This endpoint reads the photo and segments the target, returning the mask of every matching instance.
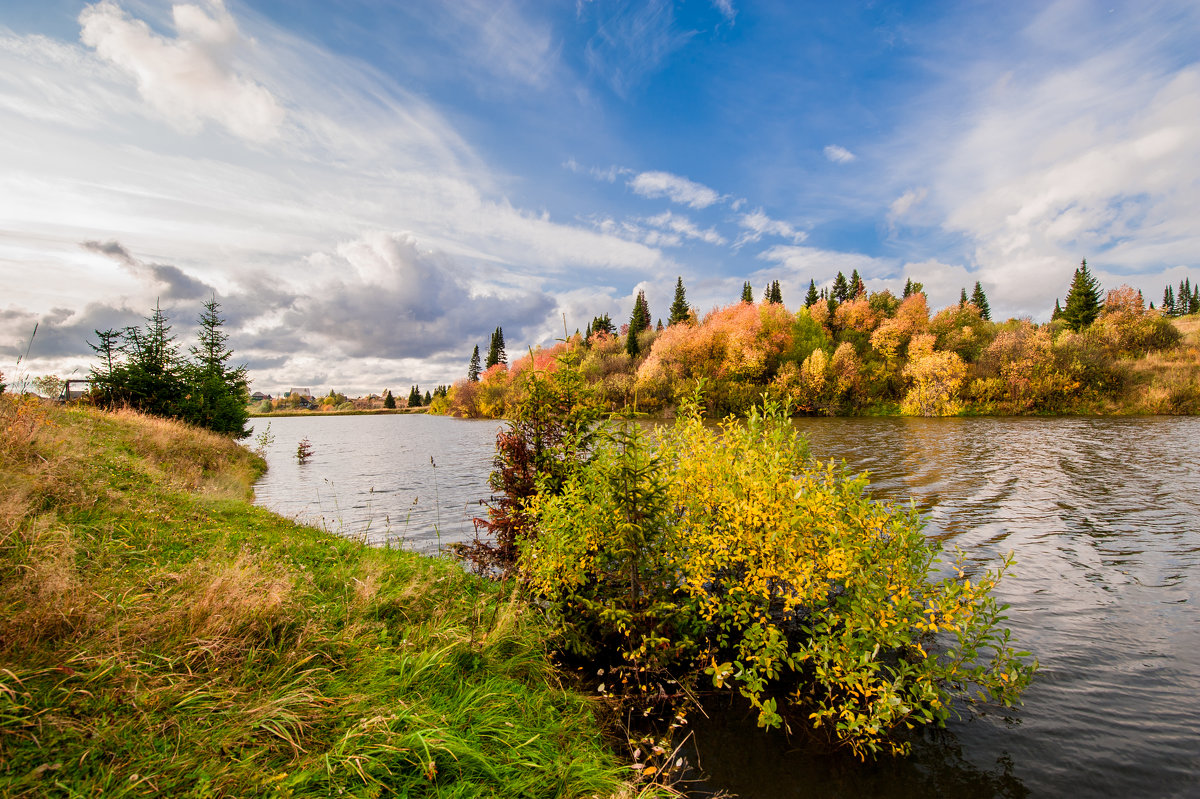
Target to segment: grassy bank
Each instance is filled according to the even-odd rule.
[[[229,440],[172,423],[130,414],[105,414],[83,409],[51,409],[0,396],[0,630],[0,796],[609,796],[621,793],[620,766],[605,747],[587,702],[559,688],[545,653],[545,632],[532,616],[490,584],[470,577],[454,564],[395,551],[372,549],[285,520],[249,504],[250,486],[264,464]]]

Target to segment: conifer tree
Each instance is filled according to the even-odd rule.
[[[960,288],[960,292],[959,307],[965,307],[969,302],[967,294],[965,288]]]
[[[1192,288],[1192,294],[1190,300],[1191,313],[1196,313],[1200,312],[1200,284]]]
[[[971,303],[979,309],[981,317],[985,320],[990,320],[990,308],[984,291],[979,281],[976,281],[973,293],[971,299]]]
[[[902,295],[902,299],[906,299],[913,294],[913,290],[911,278],[907,278],[906,283],[904,287]]]
[[[640,351],[640,346],[637,339],[639,334],[649,328],[651,323],[648,305],[644,295],[644,291],[639,290],[631,315],[627,334],[626,349],[631,356],[636,357]]]
[[[1066,299],[1066,305],[1062,312],[1062,317],[1070,329],[1077,332],[1089,325],[1098,317],[1101,307],[1099,282],[1089,273],[1085,258],[1080,267],[1075,270],[1074,277]]]
[[[478,382],[481,371],[480,357],[478,345],[475,345],[473,351],[469,364],[467,379],[471,382]]]
[[[748,303],[753,303],[753,294],[752,287],[749,281],[746,281],[743,286],[741,298],[741,302]]]
[[[502,328],[498,326],[492,334],[490,346],[485,368],[489,368],[498,364],[507,364],[507,358],[505,350],[505,345]]]
[[[656,332],[661,332],[665,329],[662,321],[660,317],[657,322],[656,328]]]
[[[431,393],[428,389],[425,393],[424,398],[423,405],[426,406],[430,405],[432,401],[432,397]]]
[[[839,271],[836,276],[834,281],[831,295],[833,300],[839,303],[844,302],[849,298],[849,286],[843,273]]]
[[[1173,290],[1169,283],[1164,289],[1164,291],[1161,308],[1162,312],[1167,316],[1175,316],[1175,304]]]
[[[385,390],[383,405],[385,409],[396,409],[396,402],[394,397],[390,391],[390,389]]]
[[[246,365],[231,367],[232,350],[227,347],[228,336],[222,329],[224,322],[219,313],[220,305],[213,296],[203,306],[203,310],[198,320],[197,344],[190,348],[191,360],[183,370],[183,377],[189,388],[180,402],[183,420],[217,432],[243,438],[251,434],[247,428],[248,414],[246,407],[249,393]]]
[[[420,407],[422,404],[422,396],[419,390],[419,386],[415,385],[411,388],[408,400],[408,407]]]
[[[687,321],[689,317],[689,306],[686,300],[685,291],[681,276],[678,276],[674,299],[669,311],[668,325],[673,325]]]
[[[854,269],[848,284],[848,298],[855,299],[866,293],[865,285],[856,269]]]
[[[813,279],[810,279],[810,285],[807,292],[804,303],[806,308],[811,308],[819,299],[819,295]]]
[[[780,282],[776,280],[771,283],[769,293],[768,302],[775,304],[782,304],[782,296]]]
[[[1057,320],[1061,318],[1063,312],[1058,298],[1056,298],[1055,307],[1052,313],[1051,317],[1051,321]]]

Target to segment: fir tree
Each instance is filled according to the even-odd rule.
[[[636,357],[640,351],[640,345],[638,341],[638,335],[649,328],[651,323],[648,305],[644,295],[644,291],[639,290],[631,315],[627,334],[626,349],[631,356]]]
[[[430,405],[432,401],[432,396],[428,389],[425,393],[424,398],[423,405],[426,406]]]
[[[1067,295],[1065,307],[1062,311],[1062,317],[1070,329],[1077,332],[1091,324],[1099,314],[1101,307],[1099,282],[1089,273],[1085,258],[1080,267],[1075,270],[1073,281]]]
[[[689,316],[689,306],[686,300],[685,291],[681,276],[677,278],[674,300],[670,307],[668,325],[673,325],[688,321]]]
[[[902,299],[906,299],[914,293],[911,278],[907,278],[906,283],[904,287],[902,295]]]
[[[415,385],[410,389],[410,394],[407,401],[408,407],[420,407],[422,404],[422,396],[419,389],[419,386]]]
[[[485,364],[485,368],[490,368],[498,364],[507,364],[507,358],[505,350],[505,345],[502,328],[498,326],[492,334],[488,355]]]
[[[1063,312],[1058,298],[1056,298],[1055,307],[1052,313],[1051,317],[1051,321],[1057,320],[1061,318]]]
[[[848,294],[850,299],[856,299],[866,292],[865,285],[856,269],[854,269],[848,284]]]
[[[1190,303],[1191,312],[1194,313],[1200,312],[1200,284],[1193,288]]]
[[[249,392],[246,365],[231,366],[232,350],[227,347],[228,337],[222,329],[224,322],[219,313],[220,307],[214,296],[203,305],[203,310],[198,320],[197,344],[190,348],[192,360],[183,370],[188,389],[181,402],[182,419],[217,432],[244,439],[251,433],[246,426],[248,419],[246,407]]]
[[[810,284],[805,299],[805,308],[811,308],[819,299],[818,292],[814,280],[810,279]]]
[[[839,303],[844,302],[849,298],[849,286],[843,273],[839,271],[836,276],[834,281],[831,295],[833,300]]]
[[[979,309],[981,317],[985,320],[990,320],[990,307],[984,291],[979,281],[976,281],[971,299],[971,303]]]
[[[781,288],[778,280],[774,280],[770,285],[767,292],[766,302],[774,304],[782,304],[782,297]]]
[[[967,294],[965,288],[960,288],[960,295],[959,304],[960,308],[966,306],[969,302]]]
[[[741,298],[741,302],[748,303],[753,303],[753,294],[752,287],[749,281],[746,281],[743,286]]]
[[[1164,289],[1163,299],[1162,300],[1161,309],[1166,316],[1175,316],[1175,302],[1173,288],[1168,284]]]
[[[383,405],[385,409],[396,409],[396,402],[394,397],[390,391],[390,389],[385,390]]]
[[[478,345],[475,345],[473,351],[469,364],[467,379],[472,382],[478,382],[481,372],[480,355]]]

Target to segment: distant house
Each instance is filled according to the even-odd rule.
[[[285,395],[285,397],[295,396],[299,397],[298,407],[308,409],[316,407],[316,402],[309,388],[304,388],[292,387]]]
[[[269,394],[265,394],[262,392],[257,391],[250,395],[251,401],[256,402],[260,402],[266,400],[268,401],[274,398]]]

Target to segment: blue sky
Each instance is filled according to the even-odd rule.
[[[1195,275],[1200,249],[1200,6],[1192,2],[813,3],[724,0],[547,3],[270,0],[140,0],[0,2],[0,368],[8,372],[38,322],[27,371],[85,374],[92,330],[134,323],[159,301],[186,339],[202,300],[214,291],[226,310],[233,345],[263,391],[298,385],[362,392],[450,382],[463,374],[472,348],[502,324],[511,353],[546,342],[604,312],[625,319],[638,289],[646,290],[654,317],[665,316],[678,274],[701,312],[736,300],[745,279],[758,291],[779,279],[787,306],[798,307],[806,286],[857,268],[873,291],[922,280],[937,308],[979,280],[996,315],[1045,319],[1085,255],[1106,288],[1129,282],[1157,300],[1165,284]]]

